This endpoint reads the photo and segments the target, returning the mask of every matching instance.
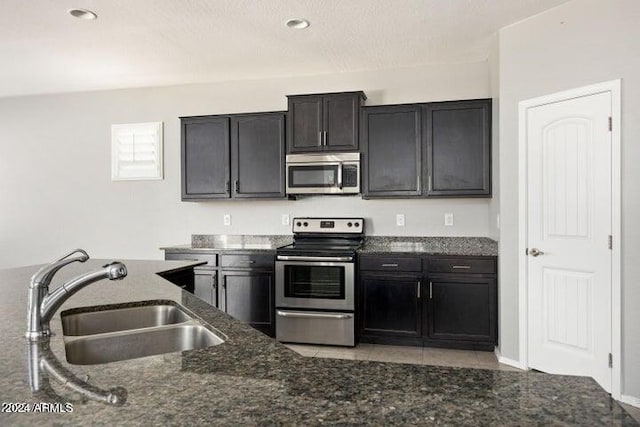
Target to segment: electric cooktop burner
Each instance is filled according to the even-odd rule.
[[[278,255],[303,255],[353,255],[363,242],[364,228],[364,218],[293,218],[294,243],[277,249]]]

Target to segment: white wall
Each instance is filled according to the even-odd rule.
[[[370,218],[369,233],[381,235],[488,235],[488,199],[404,200],[364,201],[357,197],[311,198],[297,201],[227,202],[184,203],[180,201],[179,116],[258,111],[286,110],[286,94],[355,90],[364,90],[369,98],[367,105],[477,98],[490,96],[487,62],[475,63],[251,81],[0,99],[0,268],[45,262],[73,247],[83,247],[95,258],[162,258],[158,246],[188,243],[192,233],[241,233],[290,234],[290,227],[281,225],[281,214],[302,215],[356,215]],[[165,127],[165,180],[150,182],[110,182],[110,128],[111,124],[163,120]],[[444,212],[454,212],[455,226],[446,228],[442,225]],[[406,214],[406,228],[394,226],[396,212]],[[232,214],[232,227],[223,227],[222,215]]]
[[[508,358],[518,359],[518,305],[517,290],[518,270],[517,253],[525,248],[517,247],[518,229],[518,101],[576,87],[622,78],[622,228],[623,370],[623,394],[640,398],[640,280],[640,199],[637,188],[640,178],[640,145],[637,140],[640,132],[640,4],[637,0],[575,0],[500,31],[500,194],[501,227],[500,232],[500,339],[501,353]]]
[[[498,241],[499,237],[499,231],[498,220],[500,209],[499,200],[500,187],[499,170],[500,161],[499,152],[499,138],[500,134],[499,105],[499,66],[500,56],[498,35],[496,34],[492,41],[490,54],[488,59],[489,75],[489,85],[492,101],[492,198],[489,204],[489,222],[488,227],[490,237]]]

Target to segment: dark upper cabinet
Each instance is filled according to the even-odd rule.
[[[181,118],[182,124],[182,200],[192,200],[226,198],[285,198],[284,156],[285,146],[285,112],[260,113],[220,116],[194,117]]]
[[[450,274],[446,275],[429,275],[428,322],[428,332],[429,338],[433,339],[463,341],[476,341],[496,343],[497,332],[496,279],[471,275]]]
[[[284,164],[285,154],[285,113],[265,113],[231,116],[231,156],[232,164],[231,171],[233,184],[232,193],[234,198],[277,198],[285,196],[285,168]]]
[[[458,101],[427,104],[424,108],[426,119],[424,123],[427,143],[425,171],[428,177],[426,196],[491,196],[491,100],[486,100]]]
[[[421,107],[417,105],[401,105],[397,106],[363,107],[361,135],[363,158],[362,166],[363,174],[363,197],[409,197],[422,195],[421,178],[422,140],[421,129]]]
[[[360,137],[363,154],[363,194],[364,198],[459,197],[491,197],[491,99],[476,100],[443,102],[427,104],[395,105],[363,108]]]
[[[223,269],[221,273],[221,280],[218,288],[219,296],[219,307],[235,318],[245,322],[268,335],[274,336],[275,322],[274,275],[273,271],[264,271],[253,269],[249,269],[233,271],[227,271]]]
[[[229,142],[229,117],[198,117],[198,118],[182,118],[181,141],[182,171],[182,200],[225,198],[229,198],[229,161],[230,157]]]
[[[419,337],[421,333],[422,313],[420,299],[420,288],[421,284],[419,275],[403,274],[393,274],[381,272],[361,272],[360,279],[361,307],[361,323],[360,334],[372,336],[378,335],[391,336]]]
[[[366,98],[363,92],[346,92],[344,93],[305,95],[296,95],[288,96],[288,116],[287,153],[305,153],[327,151],[358,151],[358,139],[360,107]]]

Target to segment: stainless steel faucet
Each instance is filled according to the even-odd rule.
[[[82,249],[76,249],[58,260],[42,268],[32,276],[29,288],[27,327],[25,335],[28,339],[34,341],[51,336],[49,323],[53,315],[62,304],[71,296],[81,289],[92,283],[104,279],[119,280],[127,276],[127,270],[124,264],[118,262],[114,262],[104,265],[102,269],[84,274],[68,281],[49,294],[49,286],[56,272],[65,266],[73,262],[84,262],[89,259],[89,255]],[[79,256],[71,257],[77,253]]]

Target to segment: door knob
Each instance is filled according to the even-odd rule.
[[[530,255],[534,257],[545,254],[543,253],[545,252],[538,250],[540,249],[534,248],[532,248],[528,250],[528,255]]]

